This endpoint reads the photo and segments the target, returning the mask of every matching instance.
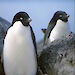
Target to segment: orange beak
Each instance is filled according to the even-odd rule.
[[[33,19],[29,18],[26,20],[30,23],[32,20]]]
[[[65,16],[68,18],[71,16],[69,15]]]

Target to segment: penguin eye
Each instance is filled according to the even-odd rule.
[[[59,15],[60,19],[62,16],[63,15]]]
[[[20,20],[23,20],[22,16],[21,18],[20,16]]]

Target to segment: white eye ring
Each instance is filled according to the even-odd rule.
[[[20,19],[23,20],[22,16]]]
[[[62,15],[59,15],[59,17],[62,17]]]

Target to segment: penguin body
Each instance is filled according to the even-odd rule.
[[[27,26],[24,26],[21,21],[17,21],[15,22],[14,22],[13,26],[9,28],[9,29],[5,38],[4,45],[4,55],[3,53],[4,57],[4,64],[5,74],[8,75],[36,75],[37,69],[37,61],[35,47],[33,43],[33,41],[31,31],[31,26],[27,24]]]
[[[70,31],[68,23],[68,19],[69,15],[65,13],[67,12],[62,11],[57,11],[54,15],[49,23],[48,27],[45,32],[44,41],[44,45],[46,45],[55,40],[61,39],[66,36],[66,35],[70,33]]]
[[[61,39],[65,36],[69,35],[70,31],[69,27],[68,24],[69,26],[68,22],[63,22],[62,20],[58,20],[55,26],[51,32],[49,39],[50,41],[51,42],[58,39]]]

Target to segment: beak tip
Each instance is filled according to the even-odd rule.
[[[69,16],[71,15],[67,15],[67,18],[71,17]]]
[[[31,22],[33,20],[30,18],[28,18],[28,22]]]

